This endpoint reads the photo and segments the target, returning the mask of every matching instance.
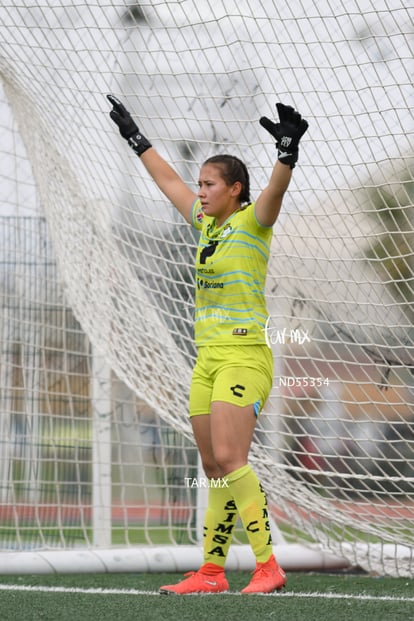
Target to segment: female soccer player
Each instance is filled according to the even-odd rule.
[[[263,116],[259,123],[276,139],[278,156],[267,186],[262,191],[255,202],[250,201],[249,176],[245,164],[236,157],[225,154],[212,156],[202,164],[198,181],[198,193],[194,192],[158,153],[141,133],[125,106],[111,94],[107,96],[113,107],[109,115],[161,190],[188,222],[201,231],[196,261],[195,339],[197,354],[190,391],[189,406],[192,427],[209,486],[209,494],[204,526],[204,564],[178,584],[162,586],[159,592],[178,594],[225,592],[229,588],[224,569],[234,527],[239,515],[256,558],[256,567],[251,580],[241,593],[267,593],[284,588],[287,578],[273,555],[266,496],[256,474],[248,463],[248,455],[257,418],[271,390],[273,374],[273,357],[265,338],[266,309],[264,289],[273,225],[277,218],[297,160],[299,142],[309,125],[292,107],[277,103],[278,124]]]

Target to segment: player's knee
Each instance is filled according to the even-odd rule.
[[[222,473],[218,464],[213,460],[203,460],[202,463],[204,472],[207,478],[212,479],[217,479],[221,477]]]
[[[227,474],[244,465],[244,460],[240,460],[239,456],[235,456],[233,451],[230,450],[225,447],[225,448],[215,451],[215,459],[220,476]]]

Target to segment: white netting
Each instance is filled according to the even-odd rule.
[[[117,375],[164,422],[191,439],[186,413],[189,378],[194,356],[192,341],[193,257],[197,237],[166,202],[109,119],[108,91],[122,99],[152,143],[194,188],[200,162],[215,152],[229,151],[242,157],[250,169],[253,197],[265,185],[275,158],[274,146],[257,122],[260,115],[273,116],[276,100],[294,104],[311,125],[302,142],[299,164],[275,229],[267,288],[269,315],[267,335],[277,357],[274,390],[260,422],[252,457],[289,541],[312,539],[370,570],[412,575],[414,358],[413,353],[414,251],[412,70],[413,11],[402,0],[350,2],[299,2],[218,1],[210,5],[194,2],[90,2],[73,1],[62,6],[50,1],[35,6],[3,2],[0,13],[2,100],[0,169],[6,192],[2,208],[6,217],[45,216],[67,302],[93,345]],[[2,322],[11,316],[11,304],[24,298],[3,286]],[[48,294],[46,285],[30,297],[36,311]],[[400,544],[409,552],[397,561],[388,551]],[[21,325],[33,325],[33,309],[20,317]],[[6,363],[2,363],[2,385],[9,386]],[[1,437],[10,437],[5,425]]]

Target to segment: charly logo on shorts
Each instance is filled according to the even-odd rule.
[[[234,396],[242,398],[243,396],[243,391],[245,390],[245,386],[238,384],[237,384],[229,388],[230,389]]]

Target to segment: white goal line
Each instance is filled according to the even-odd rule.
[[[52,587],[37,585],[32,586],[28,585],[0,584],[0,591],[30,592],[53,593],[67,593],[91,595],[114,595],[137,596],[143,595],[148,596],[160,595],[158,591],[150,591],[131,589],[89,588],[67,587],[56,586]],[[336,599],[366,601],[414,602],[414,597],[379,596],[363,594],[335,593],[319,592],[299,592],[287,591],[282,593],[278,592],[261,595],[267,597],[272,596],[286,598]],[[211,595],[221,595],[238,596],[243,595],[239,592],[230,592],[215,594]],[[192,594],[193,596],[198,594]]]

